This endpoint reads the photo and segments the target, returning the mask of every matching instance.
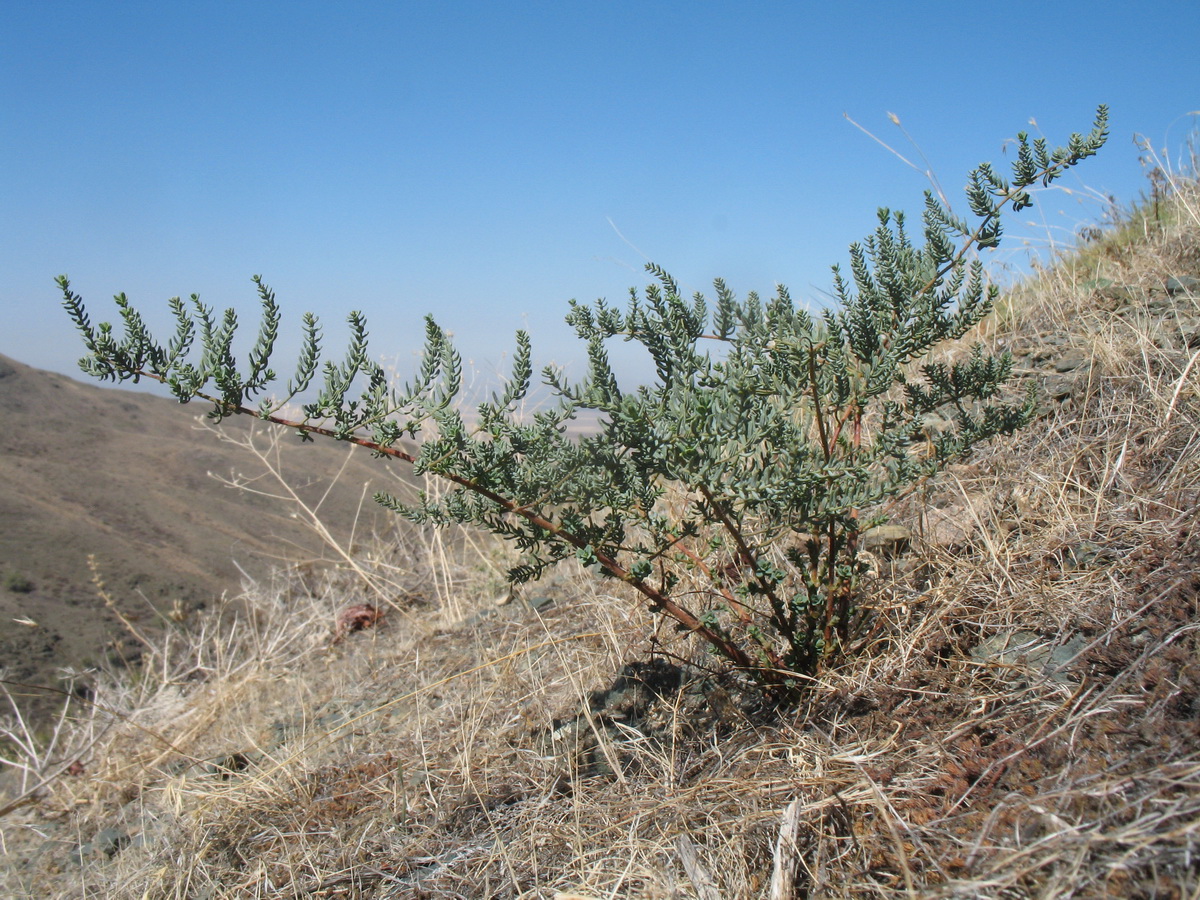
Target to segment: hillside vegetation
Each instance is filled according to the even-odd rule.
[[[1030,428],[991,444],[886,511],[893,524],[863,537],[867,600],[879,620],[869,649],[824,672],[800,705],[782,714],[766,708],[626,595],[628,587],[565,569],[513,598],[499,591],[505,550],[473,538],[452,555],[427,544],[380,544],[349,571],[316,580],[295,569],[248,590],[231,628],[199,617],[168,633],[135,680],[114,673],[68,712],[51,744],[31,741],[0,805],[6,894],[37,897],[738,898],[1196,897],[1200,886],[1200,183],[1166,174],[1150,201],[1018,286],[971,338],[1014,353],[1018,374],[1038,383],[1039,416]],[[377,601],[381,591],[402,599],[357,632],[346,609]]]

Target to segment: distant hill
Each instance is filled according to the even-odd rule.
[[[197,422],[209,405],[199,402],[183,407],[169,398],[84,384],[58,374],[37,370],[0,354],[0,664],[9,680],[58,685],[55,669],[121,657],[124,631],[97,595],[86,559],[92,553],[110,592],[126,613],[154,619],[151,607],[169,610],[177,600],[187,609],[240,587],[239,565],[249,573],[265,575],[279,559],[319,559],[328,552],[284,502],[234,489],[207,474],[261,476],[266,470],[252,453],[202,430]],[[355,448],[327,443],[301,446],[284,434],[282,458],[289,483],[301,488],[307,502],[318,502],[340,470],[342,474],[321,504],[322,520],[346,542],[361,505],[360,530],[392,526],[396,518],[375,505],[363,488],[396,490],[395,468]],[[263,425],[239,416],[220,425],[232,437],[243,437]]]

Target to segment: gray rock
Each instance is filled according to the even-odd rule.
[[[875,553],[884,558],[893,558],[902,554],[909,548],[912,538],[912,532],[904,526],[892,524],[884,524],[867,530],[859,537],[859,547],[869,552]]]
[[[1088,643],[1083,636],[1077,635],[1064,643],[1050,643],[1036,633],[1028,631],[1009,631],[990,636],[971,649],[970,654],[974,659],[1002,667],[1021,668],[1039,671],[1047,677],[1049,681],[1060,684],[1070,684],[1073,679],[1068,669]]]
[[[1081,350],[1069,350],[1057,358],[1053,364],[1054,370],[1060,373],[1071,372],[1086,366],[1090,368],[1091,362],[1091,356],[1088,352]]]
[[[1187,349],[1195,349],[1200,347],[1200,316],[1187,316],[1178,318],[1177,324],[1183,343]]]
[[[70,854],[70,860],[76,865],[81,865],[84,860],[101,855],[110,859],[131,842],[130,835],[123,829],[110,827],[99,830],[91,841],[82,844]]]
[[[1200,293],[1200,278],[1186,275],[1174,276],[1167,278],[1165,284],[1167,292],[1172,295],[1181,294],[1191,294]]]
[[[1043,381],[1039,392],[1043,400],[1061,403],[1071,398],[1080,388],[1080,380],[1076,375],[1048,375]]]

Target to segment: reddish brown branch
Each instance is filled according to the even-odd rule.
[[[637,578],[614,559],[596,548],[592,548],[598,563],[612,575],[630,585],[645,597],[650,604],[708,643],[735,666],[753,675],[770,687],[782,685],[783,673],[765,668],[737,645],[705,624],[695,615],[646,582]],[[415,464],[418,458],[400,449],[353,435],[341,437],[330,429],[269,414],[247,407],[231,404],[207,394],[196,392],[195,396],[213,403],[226,413],[252,416],[286,428],[327,437],[370,449],[376,453]],[[442,472],[436,475],[490,500],[505,510],[520,517],[579,550],[587,549],[589,543],[534,511],[519,505],[488,488],[460,475]],[[135,373],[162,382],[162,376],[147,372]]]

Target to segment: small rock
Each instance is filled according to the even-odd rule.
[[[1063,547],[1060,553],[1060,557],[1064,566],[1079,569],[1095,568],[1116,558],[1117,554],[1114,550],[1092,541],[1082,540]]]
[[[1081,377],[1079,373],[1072,373],[1068,374],[1056,374],[1047,376],[1043,379],[1039,392],[1042,400],[1062,403],[1070,399],[1086,387],[1086,377]],[[1048,404],[1044,401],[1042,406]]]
[[[994,506],[991,497],[978,493],[972,493],[943,508],[931,508],[924,512],[922,534],[927,544],[949,550],[965,547],[975,539],[982,527],[987,527],[994,520]]]
[[[1177,321],[1177,325],[1179,329],[1182,340],[1187,349],[1195,349],[1200,347],[1200,317],[1192,316],[1180,317]]]
[[[1095,300],[1100,308],[1110,312],[1115,312],[1133,305],[1142,293],[1134,286],[1112,284],[1099,289],[1095,294]]]
[[[1184,275],[1182,276],[1174,276],[1167,278],[1165,286],[1168,293],[1172,295],[1181,294],[1185,294],[1200,293],[1200,278]]]
[[[1011,631],[990,636],[970,650],[970,655],[977,660],[1007,667],[1021,666],[1044,672],[1052,683],[1067,684],[1072,680],[1066,669],[1086,647],[1086,639],[1078,634],[1066,643],[1047,644],[1037,633],[1026,631]]]
[[[910,547],[912,536],[911,531],[902,525],[886,524],[871,528],[862,533],[859,539],[859,547],[866,551],[874,553],[883,558],[894,558],[904,553]]]
[[[338,643],[348,634],[364,630],[375,626],[383,616],[383,611],[371,604],[361,603],[347,606],[338,612],[335,622],[335,630],[333,643]]]
[[[1055,371],[1060,373],[1071,372],[1085,366],[1090,366],[1091,362],[1091,355],[1085,351],[1079,350],[1070,350],[1058,357],[1053,364]]]
[[[116,828],[103,828],[97,832],[92,841],[81,844],[75,850],[70,853],[70,861],[76,865],[82,865],[84,861],[97,856],[111,858],[131,842],[130,836],[125,830]]]

